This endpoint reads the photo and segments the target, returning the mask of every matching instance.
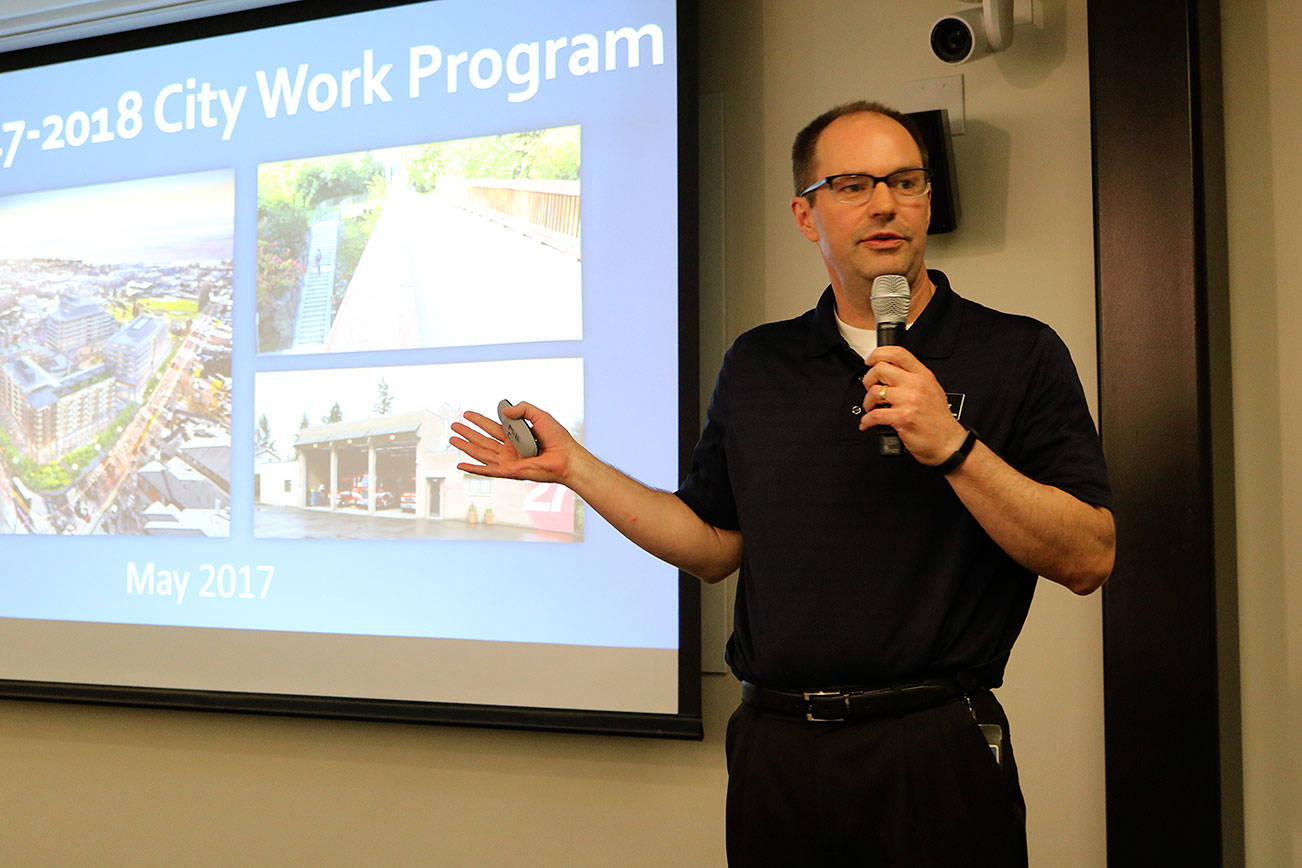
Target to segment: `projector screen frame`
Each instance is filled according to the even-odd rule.
[[[0,679],[0,698],[119,706],[501,728],[694,739],[703,738],[701,706],[700,587],[695,577],[678,573],[678,712],[670,714],[378,699],[361,697],[242,692],[107,684]],[[679,477],[685,474],[699,429],[698,330],[698,216],[696,17],[695,0],[677,0],[678,164],[679,195],[678,254],[678,359]],[[301,0],[58,42],[0,53],[0,73],[283,25],[330,18],[342,14],[412,5],[423,0]]]

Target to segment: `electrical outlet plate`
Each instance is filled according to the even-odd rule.
[[[938,109],[947,109],[951,135],[958,135],[964,133],[964,81],[962,73],[937,78],[904,82],[903,90],[902,110],[908,112]]]

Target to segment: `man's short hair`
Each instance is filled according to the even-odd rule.
[[[909,133],[919,148],[922,160],[922,168],[929,169],[929,153],[918,126],[908,115],[877,102],[861,100],[839,105],[818,116],[796,135],[792,149],[792,165],[794,189],[796,195],[818,179],[809,176],[812,169],[817,142],[824,129],[834,121],[843,116],[861,113],[873,113],[885,116],[901,124]]]

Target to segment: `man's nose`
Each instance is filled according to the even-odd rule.
[[[871,194],[868,200],[869,209],[871,213],[894,213],[897,203],[885,179],[876,179]]]

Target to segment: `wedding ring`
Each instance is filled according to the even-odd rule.
[[[887,403],[887,392],[888,386],[882,384],[879,388],[879,398],[882,403]]]

